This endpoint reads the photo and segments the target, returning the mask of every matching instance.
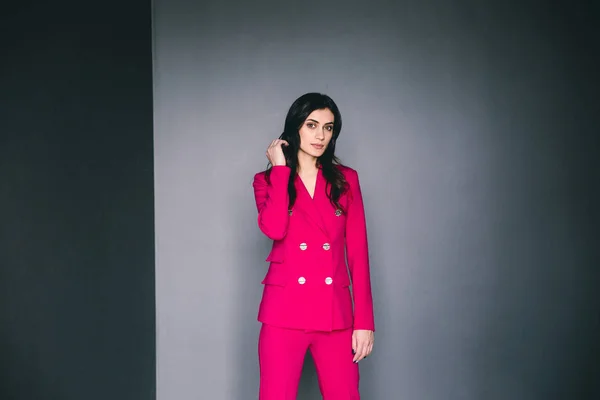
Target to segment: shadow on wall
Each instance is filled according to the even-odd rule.
[[[493,268],[497,271],[490,292],[486,294],[492,301],[486,311],[487,321],[480,333],[481,342],[477,362],[480,387],[478,396],[492,400],[504,398],[521,399],[598,399],[598,357],[600,346],[598,339],[597,288],[598,274],[591,243],[586,243],[587,238],[592,238],[595,227],[587,211],[591,209],[590,200],[597,196],[592,189],[571,179],[562,179],[554,160],[563,159],[571,177],[585,176],[589,174],[585,159],[588,154],[583,142],[563,140],[566,144],[553,147],[547,146],[543,155],[538,157],[538,165],[521,159],[498,170],[496,181],[503,182],[502,175],[511,172],[511,168],[529,171],[532,178],[513,172],[509,188],[500,188],[494,196],[506,206],[497,212],[493,242],[494,247]],[[551,133],[557,143],[563,132],[545,132],[539,143],[543,143]],[[537,149],[532,145],[528,152],[533,155]]]

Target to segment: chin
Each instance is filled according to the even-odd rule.
[[[310,156],[317,158],[322,156],[325,152],[326,148],[321,151],[314,151],[316,150],[312,148],[307,151],[303,149],[302,148],[303,152]]]

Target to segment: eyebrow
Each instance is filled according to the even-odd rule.
[[[312,121],[318,124],[319,122],[319,121],[312,119],[307,119],[308,121]],[[327,123],[323,124],[326,125],[334,124],[334,122],[329,122]]]

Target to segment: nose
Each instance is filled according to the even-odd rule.
[[[316,135],[316,139],[323,141],[325,139],[325,135],[323,131],[323,130],[318,129]]]

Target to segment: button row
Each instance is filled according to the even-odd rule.
[[[305,251],[308,247],[306,243],[301,243],[299,246],[301,250]],[[322,246],[323,249],[326,250],[326,251],[330,249],[330,244],[328,243],[324,243]]]
[[[303,277],[299,277],[298,279],[298,283],[302,285],[306,283],[306,279]],[[331,277],[327,277],[325,280],[325,282],[327,285],[331,285],[333,281]]]

